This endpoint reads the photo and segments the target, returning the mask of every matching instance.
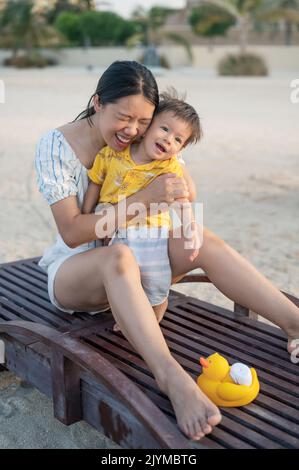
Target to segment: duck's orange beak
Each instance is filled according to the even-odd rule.
[[[205,368],[208,368],[209,367],[209,363],[205,358],[201,357],[199,363],[200,361],[200,365]]]

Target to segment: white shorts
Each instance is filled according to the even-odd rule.
[[[120,244],[125,244],[132,250],[140,269],[141,279],[141,283],[151,305],[156,306],[161,304],[168,298],[171,285],[171,270],[168,252],[168,240],[169,232],[168,227],[140,227],[130,226],[126,229],[118,229],[110,240],[109,245]]]
[[[60,310],[72,314],[76,312],[75,310],[67,309],[62,306],[55,297],[54,292],[54,283],[56,274],[61,265],[69,258],[74,255],[80,253],[87,251],[95,247],[95,243],[84,244],[77,247],[73,249],[69,248],[63,241],[59,234],[58,236],[55,245],[51,246],[45,251],[43,256],[39,262],[39,266],[47,272],[48,276],[48,293],[51,303]],[[88,311],[84,311],[89,314],[92,315],[106,311],[110,309],[110,305],[108,305],[100,310]]]

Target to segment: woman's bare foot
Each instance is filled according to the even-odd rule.
[[[221,415],[219,410],[200,389],[191,377],[175,360],[173,366],[167,368],[166,375],[163,380],[163,383],[157,380],[158,385],[161,390],[168,395],[175,412],[178,425],[186,436],[194,440],[198,440],[208,433],[212,432],[213,427],[217,425],[221,420]]]
[[[158,387],[169,397],[174,409],[178,425],[184,434],[188,437],[194,440],[199,440],[207,434],[212,432],[213,427],[217,425],[221,420],[221,415],[219,410],[201,390],[188,373],[175,361],[172,366],[168,366],[163,379],[157,380]],[[114,331],[121,331],[117,323],[113,328]]]

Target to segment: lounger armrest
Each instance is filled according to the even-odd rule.
[[[190,448],[190,442],[179,430],[139,388],[117,368],[97,352],[93,350],[76,338],[70,336],[59,332],[48,326],[36,323],[25,321],[9,321],[7,322],[0,322],[0,333],[5,333],[11,335],[26,335],[47,345],[52,350],[52,375],[57,358],[62,357],[68,359],[73,366],[79,367],[84,369],[101,381],[109,391],[118,397],[121,402],[129,409],[136,418],[142,422],[150,431],[155,440],[160,444],[162,448]]]
[[[199,273],[197,274],[188,274],[178,281],[178,283],[204,282],[211,283],[213,283],[212,282],[205,273]],[[236,302],[234,302],[234,312],[239,314],[243,316],[250,316],[251,311],[248,308],[241,305]],[[294,296],[294,295],[281,291],[283,294],[297,306],[299,307],[299,299]]]

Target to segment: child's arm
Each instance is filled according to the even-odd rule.
[[[85,214],[93,213],[96,206],[98,202],[101,188],[101,185],[97,184],[90,180],[89,179],[89,184],[86,192],[85,192],[83,204],[82,209],[82,213]]]
[[[196,188],[194,183],[185,165],[180,163],[179,164],[179,170],[177,167],[177,175],[182,177],[185,179],[189,192],[189,197],[176,199],[173,207],[181,223],[180,232],[180,236],[183,236],[186,240],[185,244],[185,248],[190,250],[190,260],[193,261],[199,253],[200,241],[199,232],[195,221],[195,217],[192,208],[191,202],[196,201]]]
[[[185,200],[181,199],[173,204],[172,207],[176,213],[180,221],[181,226],[176,228],[176,236],[183,237],[185,240],[185,244],[184,248],[190,250],[189,255],[190,261],[193,261],[197,256],[201,245],[200,238],[199,229],[196,223],[191,203],[186,197]]]

